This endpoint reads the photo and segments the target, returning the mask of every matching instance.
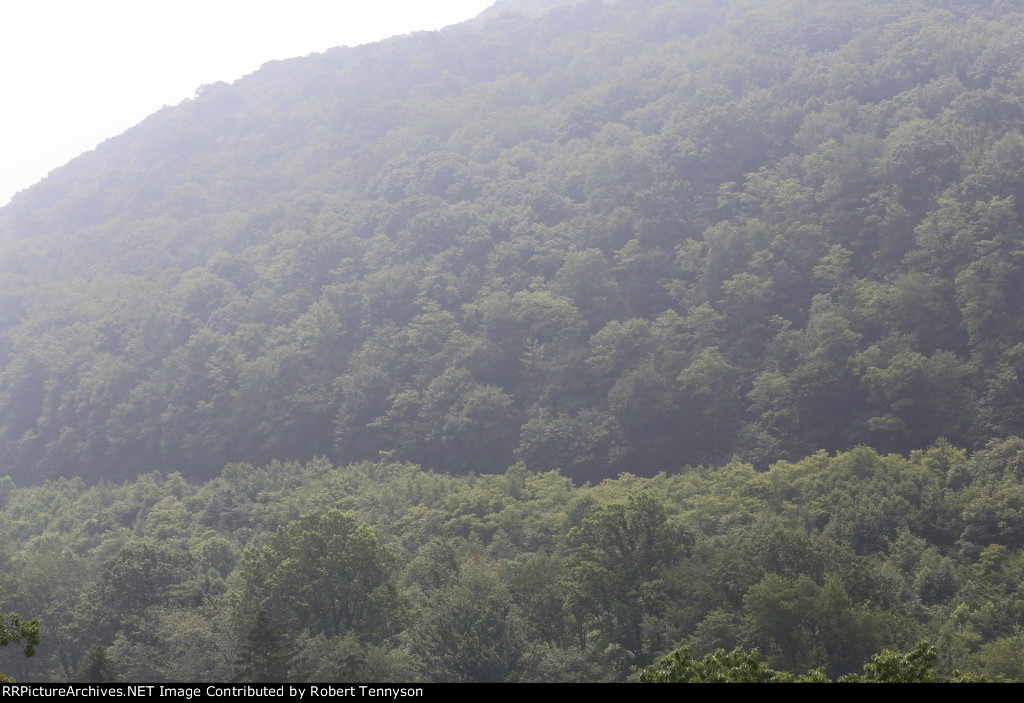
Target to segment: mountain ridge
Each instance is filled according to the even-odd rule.
[[[271,64],[232,84],[216,83],[71,162],[0,210],[0,458],[18,481],[73,475],[118,479],[155,469],[208,478],[228,461],[265,462],[325,455],[340,463],[371,458],[382,450],[438,470],[503,470],[516,461],[586,479],[629,471],[644,474],[737,456],[757,464],[866,444],[906,453],[944,436],[970,449],[1021,430],[1024,333],[1019,318],[1022,182],[1016,159],[1024,151],[1021,59],[1012,51],[1021,13],[983,3],[683,2],[604,3],[594,0],[552,8],[538,17],[511,14]]]

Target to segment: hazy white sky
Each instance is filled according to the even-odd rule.
[[[0,87],[3,97],[0,119],[0,206],[7,203],[13,194],[36,183],[51,170],[134,125],[164,105],[174,105],[193,95],[197,86],[222,80],[229,82],[254,71],[265,61],[306,55],[340,45],[357,45],[412,31],[436,29],[471,18],[492,4],[494,0],[255,0],[163,0],[28,0],[7,2],[0,11]]]

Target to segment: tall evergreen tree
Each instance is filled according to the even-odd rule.
[[[281,682],[289,680],[289,673],[294,657],[294,647],[290,637],[281,628],[264,610],[260,610],[235,660],[233,682],[260,683]]]
[[[72,680],[76,683],[111,683],[124,682],[117,670],[116,664],[108,655],[105,648],[101,646],[95,646],[88,650]]]

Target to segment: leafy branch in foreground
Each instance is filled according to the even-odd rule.
[[[4,622],[5,616],[0,616],[0,646],[5,646],[11,643],[21,644],[24,639],[23,651],[26,657],[32,657],[35,653],[35,646],[41,643],[40,625],[37,618],[27,621],[22,621],[18,615],[12,613],[5,617],[9,622]],[[0,672],[0,682],[10,684],[13,680]]]
[[[722,648],[696,662],[691,656],[688,647],[683,646],[637,674],[633,680],[643,683],[829,683],[822,667],[801,676],[774,670],[761,661],[761,655],[756,649],[748,651],[738,648],[727,654]],[[979,683],[989,681],[985,677],[956,671],[949,676],[942,676],[933,669],[937,656],[935,648],[921,641],[912,652],[904,654],[887,650],[872,656],[871,662],[865,665],[865,674],[850,674],[836,679],[840,683]]]

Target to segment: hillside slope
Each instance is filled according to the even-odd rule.
[[[904,453],[944,436],[968,448],[1020,430],[1024,419],[1024,232],[1024,56],[1019,47],[1024,14],[1001,3],[653,0],[608,3],[591,0],[533,16],[513,13],[364,46],[274,63],[231,85],[214,84],[59,169],[0,212],[0,463],[19,483],[61,476],[116,480],[155,468],[208,478],[227,462],[328,457],[339,463],[376,457],[382,449],[431,468],[500,471],[518,459],[537,471],[560,467],[577,478],[656,471],[737,455],[756,464],[865,443]]]

